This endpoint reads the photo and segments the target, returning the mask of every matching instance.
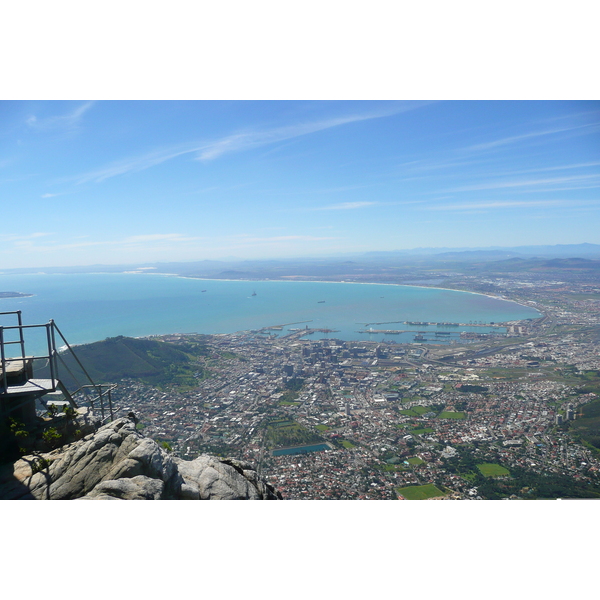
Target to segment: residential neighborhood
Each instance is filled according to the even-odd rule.
[[[412,499],[422,493],[434,499],[469,499],[546,497],[548,485],[562,494],[600,489],[599,453],[579,425],[586,422],[585,407],[599,399],[593,386],[600,371],[600,300],[594,297],[600,290],[586,282],[567,294],[559,282],[543,281],[532,291],[526,282],[493,282],[506,296],[535,305],[544,316],[534,321],[504,324],[503,333],[444,343],[399,344],[372,340],[350,342],[329,338],[311,340],[311,329],[284,331],[277,336],[270,329],[209,336],[182,334],[154,337],[172,345],[200,339],[209,350],[198,362],[197,387],[161,389],[133,380],[121,380],[118,392],[122,412],[135,411],[145,434],[163,442],[179,456],[191,459],[205,452],[238,457],[257,465],[260,474],[288,499]]]

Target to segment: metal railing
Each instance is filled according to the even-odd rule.
[[[111,392],[116,388],[117,384],[97,384],[93,380],[54,321],[50,319],[48,323],[36,325],[23,325],[21,311],[0,312],[0,316],[13,315],[17,316],[17,325],[7,326],[0,326],[0,367],[1,371],[0,386],[0,396],[9,389],[7,364],[22,361],[24,371],[29,360],[33,366],[33,361],[46,360],[52,386],[43,393],[60,391],[74,408],[79,408],[75,397],[82,395],[85,403],[93,410],[99,409],[102,422],[114,419],[114,415]],[[25,340],[24,331],[30,329],[45,329],[45,336],[47,347],[47,354],[27,357],[25,353]],[[84,375],[87,383],[81,384],[67,364],[62,354],[56,347],[56,333],[62,340],[68,352]],[[58,360],[69,374],[78,387],[75,391],[69,391],[63,383],[59,375]],[[13,356],[7,357],[7,345],[20,344],[20,356]],[[17,331],[18,335],[16,340],[5,340],[5,332]],[[92,389],[96,395],[89,393]]]

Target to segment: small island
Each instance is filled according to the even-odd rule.
[[[12,298],[29,297],[33,296],[33,294],[29,294],[17,292],[0,292],[0,298]]]

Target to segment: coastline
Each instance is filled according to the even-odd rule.
[[[459,290],[444,287],[396,283],[345,281],[315,280],[309,279],[238,279],[220,278],[216,279],[208,277],[197,277],[186,275],[182,275],[175,273],[165,273],[147,270],[138,270],[134,271],[97,272],[81,273],[48,273],[42,272],[22,274],[25,275],[44,275],[48,276],[57,275],[75,275],[79,276],[84,275],[151,275],[200,281],[262,283],[260,282],[281,283],[311,283],[334,284],[361,285],[370,285],[424,289],[433,289],[443,291],[478,295],[492,299],[515,304],[536,311],[540,316],[536,318],[543,318],[544,314],[540,312],[537,308],[509,299],[494,295],[467,290]],[[33,294],[27,296],[35,296]]]
[[[368,282],[334,281],[302,279],[287,280],[277,279],[217,279],[187,276],[172,274],[148,273],[136,272],[141,275],[148,274],[172,276],[185,279],[204,281],[213,281],[218,282],[222,281],[256,283],[264,282],[281,283],[313,283],[334,284],[357,285],[369,285],[416,288],[421,289],[436,289],[436,290],[477,295],[504,302],[508,302],[534,310],[540,314],[539,318],[543,318],[544,315],[536,308],[523,304],[514,300],[507,299],[499,296],[466,290],[458,290],[451,288],[446,288],[435,286],[430,286],[407,284]],[[135,274],[130,272],[126,274]]]
[[[443,314],[453,304],[471,307],[461,312],[465,325],[469,319],[496,320],[496,325],[524,323],[544,317],[537,308],[511,300],[477,292],[425,285],[355,281],[336,281],[301,279],[293,279],[290,283],[348,284],[366,286],[385,286],[390,288],[387,292],[381,289],[379,293],[373,288],[355,288],[353,293],[349,288],[331,287],[321,298],[319,289],[325,290],[326,286],[308,286],[305,290],[278,285],[291,280],[269,279],[224,279],[149,272],[162,277],[197,280],[196,284],[159,283],[156,279],[129,279],[117,276],[149,274],[139,271],[134,273],[121,271],[116,273],[53,274],[59,277],[40,277],[37,301],[18,298],[8,299],[7,308],[34,309],[33,320],[56,319],[59,323],[68,322],[73,329],[72,335],[65,331],[71,345],[78,346],[120,335],[131,337],[143,337],[169,335],[175,332],[195,332],[209,335],[228,334],[266,328],[282,323],[306,321],[310,316],[303,316],[307,311],[312,315],[313,307],[311,302],[300,304],[300,319],[297,314],[278,315],[279,305],[271,305],[269,298],[273,294],[280,298],[297,296],[330,302],[341,302],[340,309],[344,303],[344,298],[358,298],[362,305],[356,314],[348,314],[348,320],[335,325],[327,319],[335,319],[335,311],[331,313],[331,304],[314,304],[314,311],[320,318],[318,328],[342,330],[337,336],[345,340],[363,341],[366,336],[356,330],[355,324],[361,322],[449,321],[458,321],[462,318]],[[211,291],[218,291],[219,295],[250,296],[243,291],[256,287],[260,303],[254,308],[244,300],[240,306],[240,314],[229,312],[226,318],[216,312],[214,321],[204,323],[200,312],[196,323],[186,316],[196,310],[196,297],[206,299],[200,304],[210,306]],[[113,287],[127,289],[125,315],[131,315],[132,319],[117,323],[111,324],[107,307],[115,298],[105,298],[107,289]],[[86,299],[74,312],[66,313],[56,305],[50,313],[46,308],[46,300],[56,303],[55,290],[70,290],[73,284],[72,293],[61,292],[60,301],[78,301],[77,289],[85,290],[88,286],[93,291],[82,294]],[[403,314],[402,303],[398,304],[395,299],[400,299],[411,287],[414,291],[407,296],[413,298],[412,307],[417,310],[420,305],[421,291],[430,289],[437,293],[425,293],[428,308],[420,316]],[[175,301],[178,296],[187,299],[186,308],[179,318],[162,319],[164,300]],[[146,294],[145,289],[149,294],[148,305],[160,308],[141,319],[131,307],[142,302]],[[463,292],[501,301],[486,306],[487,302],[471,300],[452,294],[436,296],[441,292]],[[244,306],[248,306],[251,313],[260,312],[259,326],[251,326],[242,319],[245,310]],[[97,300],[105,312],[100,311],[98,319],[92,317],[91,307],[79,309],[86,304]],[[23,281],[6,282],[14,289],[23,288]],[[262,283],[272,285],[272,293],[266,294],[262,291]],[[32,278],[28,285],[35,284],[40,273],[23,275]],[[81,275],[114,275],[114,279],[87,277]],[[204,287],[208,288],[209,294],[198,293]],[[63,280],[41,284],[46,279]],[[155,299],[164,295],[164,299],[159,304]],[[384,296],[388,300],[375,300],[377,296]],[[107,320],[107,328],[97,326]],[[411,343],[405,335],[402,343]],[[384,312],[378,313],[379,301]],[[317,333],[314,339],[320,339],[322,333]],[[95,290],[102,294],[95,299]],[[317,307],[325,306],[323,314]],[[34,314],[41,311],[43,315],[38,317]],[[178,291],[172,293],[165,291],[173,289]],[[478,316],[480,306],[482,317]],[[487,319],[485,313],[492,313]]]

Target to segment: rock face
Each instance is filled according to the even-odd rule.
[[[203,455],[192,461],[186,461],[170,456],[157,443],[137,432],[134,421],[128,418],[119,418],[78,441],[40,456],[25,456],[12,465],[8,465],[0,475],[0,498],[5,499],[195,499],[207,500],[220,499],[281,499],[281,495],[268,484],[260,480],[251,465],[234,459],[224,459]]]

